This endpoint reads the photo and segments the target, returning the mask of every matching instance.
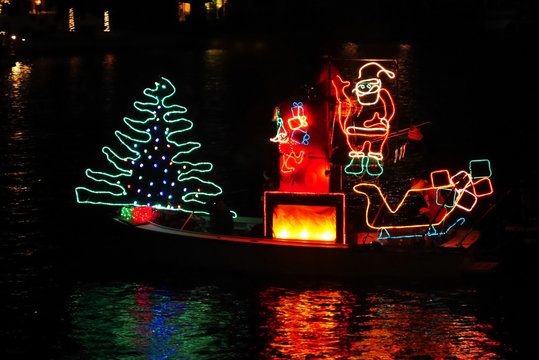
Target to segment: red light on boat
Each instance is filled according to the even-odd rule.
[[[141,224],[149,222],[152,218],[152,207],[148,206],[142,206],[138,207],[134,207],[132,213],[132,222],[135,224]]]

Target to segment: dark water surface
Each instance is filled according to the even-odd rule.
[[[99,235],[101,244],[114,241],[117,233],[101,227],[100,218],[74,204],[74,188],[82,181],[84,169],[100,167],[104,160],[99,148],[115,141],[113,133],[132,109],[131,102],[142,99],[142,90],[164,75],[178,87],[175,102],[188,107],[187,117],[195,121],[194,135],[204,144],[201,156],[214,161],[216,182],[223,186],[232,206],[242,214],[257,214],[263,173],[273,153],[267,140],[274,131],[271,119],[273,108],[279,101],[303,92],[303,85],[315,80],[320,52],[310,49],[292,52],[262,40],[234,40],[226,45],[172,52],[167,47],[122,53],[32,56],[0,60],[0,121],[1,287],[3,359],[33,358],[38,359],[381,359],[421,358],[430,359],[488,359],[525,358],[532,354],[536,312],[529,281],[508,276],[468,279],[433,284],[410,280],[399,282],[334,282],[293,279],[254,279],[245,275],[215,276],[167,272],[154,267],[131,269],[126,258],[104,265],[98,257],[85,259],[84,264],[73,264],[72,252],[81,252]],[[364,47],[350,42],[336,47],[337,56],[399,58],[401,122],[429,120],[435,112],[443,119],[457,113],[445,96],[436,97],[431,92],[442,89],[443,85],[426,86],[435,73],[449,83],[453,75],[432,70],[428,56],[442,58],[442,64],[452,63],[441,54],[418,51],[409,45],[394,45],[387,48]],[[491,152],[476,138],[464,133],[466,148],[474,155],[462,161]],[[449,137],[462,131],[438,127],[424,131]],[[449,146],[433,142],[436,147]]]

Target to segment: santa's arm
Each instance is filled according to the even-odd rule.
[[[395,114],[395,104],[393,99],[391,95],[387,89],[383,88],[380,91],[380,98],[383,103],[384,110],[384,114],[382,118],[383,119],[387,120],[388,127]]]
[[[337,101],[336,108],[336,115],[340,125],[343,132],[346,133],[345,126],[351,113],[352,105],[350,98],[346,95],[346,88],[350,86],[350,81],[343,81],[341,77],[338,74],[332,81],[332,85],[335,91],[336,101]]]

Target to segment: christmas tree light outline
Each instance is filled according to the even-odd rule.
[[[154,101],[135,101],[134,106],[145,118],[141,120],[124,117],[123,121],[134,134],[126,134],[119,130],[115,130],[115,135],[121,144],[121,151],[126,152],[125,157],[106,145],[101,151],[117,173],[111,173],[86,169],[85,176],[99,184],[109,186],[109,190],[96,190],[81,186],[75,189],[77,203],[119,206],[131,206],[146,205],[159,208],[204,214],[209,212],[202,210],[185,209],[190,203],[207,204],[203,199],[207,197],[214,197],[223,193],[222,188],[212,182],[190,174],[202,174],[210,172],[214,166],[208,162],[192,162],[178,159],[183,155],[189,154],[201,147],[200,143],[193,141],[181,142],[173,137],[192,129],[194,125],[192,121],[178,116],[187,112],[186,108],[177,104],[167,105],[167,100],[175,94],[176,90],[172,83],[162,76],[161,82],[155,82],[155,87],[144,89],[143,94]],[[178,184],[171,180],[171,187],[179,185],[176,192],[180,192],[181,184],[185,182],[195,182],[200,184],[195,191],[186,191],[180,196],[164,195],[164,191],[156,190],[159,195],[168,199],[179,198],[184,202],[176,207],[164,206],[158,201],[143,199],[144,195],[139,187],[134,195],[137,199],[132,202],[128,200],[128,189],[134,190],[130,184],[126,186],[121,180],[126,177],[135,179],[133,170],[125,167],[144,167],[144,162],[138,163],[149,150],[141,149],[142,145],[147,145],[154,139],[157,145],[161,140],[157,137],[153,138],[151,125],[145,131],[138,129],[153,121],[158,122],[162,120],[167,124],[181,125],[180,129],[172,131],[167,126],[164,131],[165,139],[168,143],[165,147],[170,148],[172,144],[178,148],[169,161],[168,166],[175,164],[183,168],[190,167],[190,171],[177,170],[175,178]],[[114,199],[107,201],[97,201],[90,199],[91,195],[110,197]],[[172,89],[166,96],[159,97],[159,90]],[[154,167],[159,168],[159,160],[155,158]],[[150,186],[158,185],[158,181],[150,181]],[[82,199],[82,193],[87,193],[88,199]],[[153,154],[149,154],[145,160],[150,161]],[[161,125],[157,124],[153,128],[156,132]],[[168,185],[167,180],[163,180],[162,185]],[[165,167],[164,174],[168,173],[169,168]],[[160,160],[167,161],[164,154]],[[146,198],[153,197],[151,191]],[[209,190],[201,190],[205,185]],[[159,118],[158,111],[164,114]],[[157,151],[159,147],[156,145],[153,150]],[[137,180],[143,180],[142,174]]]

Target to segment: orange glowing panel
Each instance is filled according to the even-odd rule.
[[[310,240],[324,242],[345,243],[345,197],[343,193],[326,193],[322,194],[311,192],[296,192],[268,191],[264,194],[264,237],[279,239]]]
[[[288,205],[278,204],[273,209],[273,238],[280,239],[292,239],[311,240],[335,242],[337,237],[336,228],[337,230],[336,209],[334,206],[303,205]]]

